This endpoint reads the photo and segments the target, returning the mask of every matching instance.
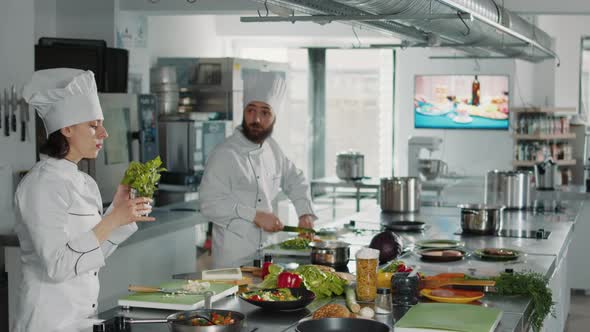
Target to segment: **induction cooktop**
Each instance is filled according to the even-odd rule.
[[[551,231],[547,231],[543,229],[532,230],[514,229],[502,229],[496,233],[491,235],[492,236],[502,237],[517,238],[540,239],[548,239],[551,234]],[[487,236],[485,235],[481,235],[465,232],[463,230],[459,230],[454,234],[464,236]]]

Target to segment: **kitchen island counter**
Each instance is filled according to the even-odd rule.
[[[505,227],[536,230],[542,228],[551,233],[548,239],[460,235],[460,209],[453,207],[424,207],[412,217],[427,223],[426,231],[418,233],[400,233],[404,242],[409,245],[423,239],[444,238],[464,241],[468,252],[478,248],[503,246],[520,250],[526,254],[514,262],[494,262],[482,261],[473,256],[457,262],[449,263],[429,263],[421,261],[415,253],[409,252],[402,259],[410,265],[418,266],[423,273],[430,274],[449,272],[463,272],[477,276],[492,276],[509,269],[516,271],[533,271],[541,273],[551,279],[550,285],[554,293],[554,301],[558,302],[556,309],[556,318],[548,318],[545,323],[545,331],[559,331],[563,329],[569,308],[569,290],[564,280],[567,269],[567,251],[573,228],[580,211],[579,204],[565,204],[567,210],[560,213],[553,213],[533,211],[508,211],[504,213]],[[247,327],[242,331],[295,331],[295,327],[301,319],[311,315],[313,311],[322,305],[330,302],[343,303],[344,299],[340,297],[317,300],[304,310],[286,313],[269,313],[245,302],[233,295],[214,303],[214,308],[240,311],[247,316]],[[340,234],[341,239],[351,243],[351,258],[362,245],[367,245],[375,234],[382,229],[384,223],[399,217],[399,215],[381,213],[380,208],[376,207],[322,226],[348,230]],[[482,305],[500,308],[504,311],[501,322],[496,331],[527,331],[530,324],[531,304],[530,299],[519,296],[505,297],[488,293],[481,301]],[[132,317],[145,317],[156,314],[164,317],[172,312],[132,308],[129,312],[116,307],[103,313],[101,317],[105,319],[120,314]],[[275,262],[282,264],[295,262],[301,264],[309,263],[309,258],[274,255]],[[164,325],[151,324],[143,326],[135,326],[131,331],[167,331]],[[394,315],[378,315],[377,318],[391,326],[404,310],[400,308]],[[352,259],[347,266],[349,272],[355,272],[355,263]],[[195,278],[197,275],[185,274],[184,278]],[[350,224],[350,220],[356,220],[353,228]],[[250,265],[252,261],[244,261],[243,265]]]

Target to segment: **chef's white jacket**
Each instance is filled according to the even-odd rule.
[[[15,227],[20,243],[23,278],[20,287],[20,295],[13,332],[38,331],[62,331],[78,322],[96,314],[99,289],[98,272],[105,263],[105,258],[111,254],[119,244],[137,230],[137,225],[133,223],[119,228],[113,232],[109,238],[100,245],[92,229],[102,218],[102,202],[97,184],[89,175],[79,171],[76,164],[64,159],[47,158],[37,163],[21,182],[16,191],[15,198],[17,219]]]
[[[298,216],[309,214],[315,215],[311,202],[310,187],[303,174],[284,154],[274,139],[270,138],[266,139],[263,144],[257,144],[250,141],[244,136],[239,126],[226,141],[215,148],[209,156],[203,178],[200,185],[199,197],[201,213],[214,223],[212,255],[215,267],[229,267],[244,263],[245,258],[252,257],[264,242],[268,234],[256,226],[253,222],[257,210],[276,213],[273,209],[278,193],[282,190],[294,204]]]

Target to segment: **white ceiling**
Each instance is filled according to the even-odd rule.
[[[238,14],[251,13],[263,6],[251,0],[190,0],[195,2],[190,4],[187,0],[120,0],[120,10],[139,11],[150,12],[154,14],[169,14],[173,13],[186,15],[197,14]],[[560,1],[550,0],[494,0],[499,4],[503,4],[508,8],[517,12],[527,14],[544,14],[548,15],[555,14],[572,14],[579,15],[590,14],[590,0],[564,0]]]
[[[263,6],[251,0],[190,0],[195,3],[190,3],[186,0],[120,0],[120,9],[126,11],[135,11],[148,12],[152,14],[179,14],[183,15],[206,14],[222,15],[223,14],[237,14],[252,13]]]
[[[529,14],[558,15],[590,15],[590,0],[564,0],[560,1],[550,0],[494,0],[499,4],[504,3],[507,8],[519,13]]]

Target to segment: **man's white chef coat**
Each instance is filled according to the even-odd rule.
[[[314,213],[311,202],[310,187],[303,174],[284,154],[274,139],[269,137],[261,144],[252,143],[243,134],[239,126],[228,139],[213,150],[208,159],[204,175],[200,185],[199,197],[201,213],[214,223],[212,256],[215,267],[231,267],[244,262],[245,258],[253,256],[265,240],[267,233],[258,228],[253,222],[257,210],[276,213],[273,208],[277,196],[281,188],[294,205],[298,216]]]
[[[37,163],[20,183],[15,195],[17,221],[15,227],[20,243],[23,278],[19,290],[20,295],[13,332],[36,331],[60,331],[96,313],[99,288],[98,271],[105,263],[105,258],[115,250],[118,244],[125,240],[138,229],[134,223],[119,228],[113,232],[109,238],[100,245],[92,229],[102,218],[102,201],[97,184],[89,175],[79,171],[76,164],[64,159],[47,158]]]

